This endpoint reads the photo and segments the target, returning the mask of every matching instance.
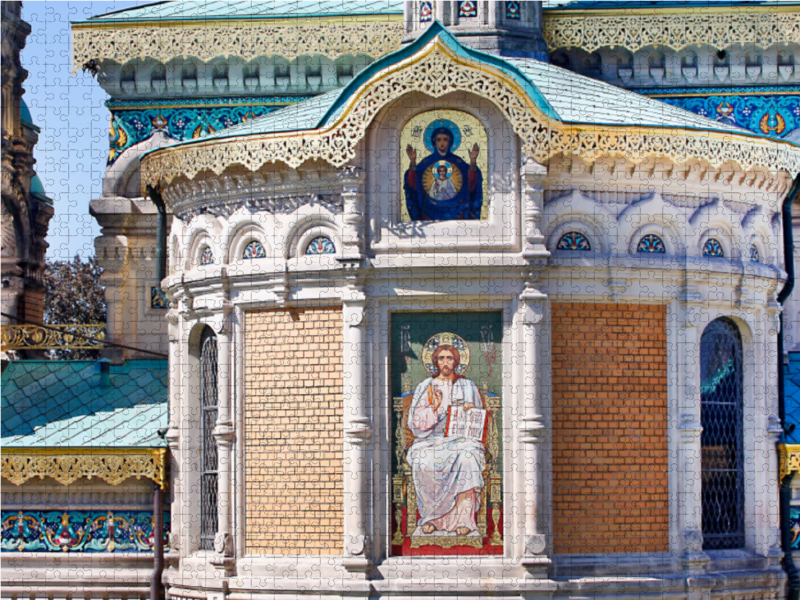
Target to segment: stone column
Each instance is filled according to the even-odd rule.
[[[679,297],[681,320],[678,342],[679,346],[678,357],[679,424],[678,477],[678,513],[680,521],[681,542],[680,547],[684,570],[690,573],[703,573],[710,559],[703,551],[702,520],[701,444],[700,365],[700,338],[702,334],[699,321],[704,300],[695,286],[685,286]]]
[[[230,313],[234,305],[228,301],[224,301],[221,325],[217,334],[218,356],[217,375],[218,403],[216,425],[213,432],[213,436],[217,444],[218,463],[217,468],[217,509],[218,521],[214,544],[214,549],[217,555],[211,562],[216,566],[229,570],[234,565],[233,552],[233,538],[231,534],[231,504],[233,499],[231,481],[231,459],[234,431],[231,415],[231,371],[233,367],[232,354]]]
[[[180,450],[181,436],[181,430],[179,424],[181,420],[180,409],[182,405],[182,395],[183,387],[179,385],[169,385],[169,399],[168,428],[165,436],[169,448],[168,459],[170,463],[170,480],[173,487],[173,502],[179,507],[183,506],[181,497],[184,492],[182,481],[182,454]],[[181,356],[182,345],[181,341],[182,331],[180,314],[174,307],[167,311],[166,317],[168,324],[168,363],[170,371],[174,369],[179,378],[187,377],[185,364]],[[177,558],[183,545],[178,531],[185,531],[183,523],[179,521],[182,511],[173,509],[173,529],[170,533],[169,551],[167,555],[167,567],[171,566],[169,561],[173,557]]]
[[[778,357],[778,335],[782,335],[780,324],[781,306],[774,297],[768,301],[761,327],[754,340],[755,350],[754,364],[757,369],[763,369],[764,395],[763,406],[756,405],[756,414],[761,417],[756,421],[754,436],[756,440],[755,456],[769,457],[763,465],[757,465],[755,489],[759,491],[760,498],[755,499],[758,506],[760,499],[764,512],[763,521],[759,520],[761,527],[757,526],[755,534],[755,546],[758,553],[771,559],[772,566],[777,568],[783,555],[780,543],[780,503],[773,500],[780,496],[777,443],[781,439],[783,431],[778,413],[778,381],[776,368],[783,369],[783,357]],[[765,431],[767,436],[759,436],[759,430]],[[755,395],[757,402],[760,395]]]
[[[363,287],[362,259],[364,196],[362,189],[363,173],[357,166],[349,165],[341,170],[339,177],[342,187],[343,209],[342,256],[339,260],[347,283],[343,291],[343,399],[344,421],[344,512],[345,552],[344,565],[347,570],[364,576],[369,566],[369,535],[367,521],[369,485],[367,467],[371,428],[367,405],[366,298]]]
[[[369,568],[367,518],[369,486],[367,469],[368,453],[371,434],[371,422],[367,413],[366,390],[366,334],[365,301],[361,299],[351,299],[344,302],[343,311],[343,362],[344,456],[344,504],[345,566],[349,571],[362,572]]]
[[[549,374],[548,348],[545,333],[548,297],[529,286],[522,294],[521,299],[524,312],[523,349],[524,354],[523,409],[520,432],[524,451],[525,536],[523,563],[528,569],[547,566],[550,562],[545,554],[547,547],[546,533],[548,525],[547,516],[544,510],[543,473],[550,470],[543,459],[543,447],[547,440],[547,420],[545,415],[546,391]]]

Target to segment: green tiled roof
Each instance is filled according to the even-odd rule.
[[[180,0],[172,2],[159,2],[133,8],[110,12],[92,17],[88,22],[117,22],[181,20],[266,19],[371,15],[380,14],[403,14],[403,2],[395,0],[335,1],[305,1],[301,0],[276,2],[271,0],[210,1],[196,0]]]
[[[167,444],[158,434],[168,423],[168,364],[166,360],[136,360],[118,366],[102,361],[11,361],[2,375],[1,446],[5,448],[112,448],[116,447],[133,448],[160,447]]]
[[[531,59],[505,58],[507,62],[518,68],[544,95],[558,114],[560,120],[567,123],[650,126],[717,130],[748,134],[748,130],[709,119],[667,104],[570,71],[554,65]]]
[[[514,58],[502,58],[476,51],[463,45],[439,23],[435,22],[427,31],[413,42],[371,64],[355,77],[347,86],[224,130],[199,140],[189,140],[176,145],[190,144],[209,139],[259,134],[312,130],[331,123],[338,117],[349,98],[376,73],[412,56],[438,35],[456,53],[498,68],[508,76],[516,80],[543,113],[564,123],[621,126],[628,125],[696,129],[748,135],[756,135],[748,130],[708,119],[687,111],[593,79],[582,76],[557,66],[532,59]]]

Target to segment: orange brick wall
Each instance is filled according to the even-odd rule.
[[[249,554],[341,554],[343,539],[342,368],[342,317],[340,308],[306,309],[248,312],[246,316],[245,428],[246,514],[246,549]]]
[[[553,432],[553,513],[555,553],[603,553],[668,551],[668,464],[667,441],[666,312],[665,306],[559,303],[552,306]]]

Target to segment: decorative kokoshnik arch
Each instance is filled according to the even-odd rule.
[[[205,169],[218,175],[233,164],[239,164],[254,172],[266,164],[282,161],[294,169],[307,160],[321,159],[338,168],[355,157],[357,148],[374,118],[382,109],[402,95],[418,92],[437,98],[457,91],[482,96],[496,105],[522,140],[524,153],[542,163],[558,153],[574,153],[589,161],[612,154],[620,154],[637,163],[653,156],[666,157],[679,164],[693,159],[706,160],[715,168],[732,161],[745,171],[758,167],[774,172],[784,170],[795,176],[800,170],[800,150],[787,143],[725,132],[634,126],[567,124],[547,115],[524,86],[525,76],[513,77],[487,59],[470,58],[465,49],[441,25],[438,34],[415,54],[377,72],[357,90],[342,108],[332,125],[318,129],[291,133],[263,134],[209,140],[157,150],[142,159],[142,186],[168,184],[181,175],[191,179]],[[508,72],[515,69],[506,63]]]

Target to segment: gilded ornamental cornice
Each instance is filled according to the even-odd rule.
[[[778,444],[779,454],[779,458],[780,480],[791,473],[800,471],[800,444]]]
[[[717,49],[724,49],[738,44],[765,47],[780,43],[800,43],[800,11],[797,6],[774,6],[738,8],[727,5],[703,7],[693,7],[682,14],[673,7],[665,9],[622,9],[614,11],[546,11],[544,20],[543,33],[549,50],[578,47],[590,53],[602,47],[623,47],[634,53],[644,47],[664,46],[677,50],[694,45],[709,45]]]
[[[333,60],[345,55],[360,53],[377,58],[399,49],[403,33],[401,15],[364,15],[357,18],[318,18],[297,20],[187,21],[148,22],[127,24],[94,22],[74,24],[72,28],[73,74],[91,61],[110,61],[123,64],[135,59],[154,59],[162,63],[178,58],[195,57],[205,62],[217,57],[237,57],[247,61],[262,56],[280,56],[290,61],[302,56],[320,55]]]
[[[128,449],[106,448],[3,448],[0,457],[0,475],[15,485],[19,485],[35,477],[51,477],[63,485],[68,485],[82,477],[92,478],[97,477],[112,485],[116,485],[131,477],[151,479],[163,489],[166,485],[166,448],[134,448]]]
[[[758,167],[774,172],[783,170],[795,175],[800,171],[800,151],[791,144],[728,132],[648,127],[568,124],[552,119],[543,113],[517,81],[490,64],[471,60],[453,52],[438,36],[417,54],[379,72],[350,98],[333,123],[320,129],[290,133],[262,134],[207,140],[157,150],[141,159],[142,186],[168,184],[180,176],[192,180],[200,171],[209,170],[218,175],[235,163],[255,172],[266,164],[280,161],[294,168],[309,160],[321,159],[338,168],[356,157],[356,149],[376,114],[404,93],[419,92],[436,98],[455,92],[472,93],[487,99],[498,107],[523,142],[523,151],[537,161],[544,162],[558,154],[576,154],[589,162],[613,154],[624,156],[636,163],[652,157],[665,157],[679,164],[694,159],[706,161],[716,168],[731,161],[745,171]]]

